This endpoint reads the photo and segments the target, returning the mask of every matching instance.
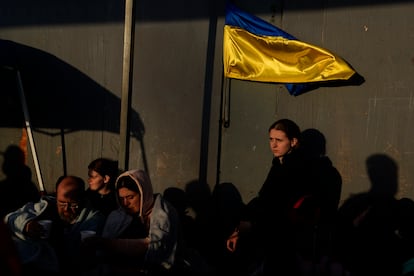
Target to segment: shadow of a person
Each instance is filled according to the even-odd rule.
[[[397,234],[400,222],[400,207],[399,200],[395,197],[398,190],[398,165],[393,159],[384,154],[373,154],[366,159],[366,168],[371,184],[370,190],[349,197],[339,209],[336,242],[336,252],[348,270],[354,275],[400,275],[401,271],[401,254],[400,239]]]
[[[332,234],[334,230],[334,223],[339,206],[341,196],[342,184],[342,176],[326,153],[326,138],[320,131],[314,128],[309,128],[301,131],[301,145],[300,149],[308,165],[309,175],[307,182],[313,189],[309,197],[305,197],[302,201],[298,201],[299,205],[294,208],[295,219],[298,223],[295,229],[296,233],[295,239],[297,252],[299,257],[302,272],[315,270],[315,266],[330,258],[331,252]]]
[[[320,222],[330,224],[336,213],[339,206],[341,196],[342,184],[342,178],[339,172],[333,164],[330,158],[326,154],[326,140],[324,135],[318,130],[313,128],[305,129],[301,134],[301,149],[305,154],[306,158],[309,158],[309,163],[311,167],[311,175],[315,183],[317,199],[320,206]]]
[[[0,182],[0,216],[3,217],[8,213],[21,207],[28,202],[35,202],[39,200],[40,196],[39,190],[32,181],[32,174],[30,168],[25,163],[24,153],[17,145],[9,145],[3,155],[4,155],[2,170],[7,177]]]
[[[188,197],[185,191],[177,187],[169,187],[164,190],[163,195],[166,200],[172,204],[177,211],[180,221],[182,225],[182,230],[183,238],[186,242],[186,246],[193,248],[197,248],[196,243],[198,239],[198,233],[195,224],[195,219],[191,216],[190,211],[190,205]]]

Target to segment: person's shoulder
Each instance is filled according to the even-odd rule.
[[[154,206],[155,208],[162,207],[160,208],[165,209],[165,206],[169,207],[169,208],[174,206],[160,193],[154,193]]]
[[[106,217],[103,212],[89,205],[88,205],[84,207],[81,213],[81,214],[80,218],[86,220],[94,219],[99,220],[105,220],[106,218]],[[83,216],[82,214],[83,212]]]
[[[173,204],[162,195],[164,194],[159,193],[155,193],[154,196],[154,202],[159,202],[159,203],[173,207]]]
[[[40,197],[40,201],[45,201],[53,203],[55,203],[57,199],[56,200],[56,195],[52,194],[46,194],[48,195],[43,195]]]
[[[178,216],[178,212],[174,206],[166,199],[164,197],[161,193],[157,193],[155,194],[154,195],[154,205],[153,210],[155,213],[164,212],[171,216],[174,215],[174,216]]]
[[[121,207],[119,207],[109,212],[106,218],[106,223],[109,224],[121,224],[125,221],[129,221],[133,218]]]
[[[412,214],[414,217],[414,200],[410,198],[406,197],[403,197],[397,200],[397,201],[399,205],[400,206],[406,210],[408,209],[409,210],[413,211]]]
[[[99,209],[98,209],[90,207],[86,207],[85,209],[86,209],[88,213],[89,213],[93,216],[103,216],[102,210],[101,212]]]
[[[298,169],[308,166],[310,162],[308,161],[310,160],[308,156],[302,151],[298,149],[294,150],[290,153],[286,155],[283,159],[283,164],[286,166],[296,167]]]
[[[341,213],[356,212],[359,210],[364,209],[371,205],[372,204],[372,200],[370,194],[367,192],[361,192],[363,193],[352,194],[346,199],[340,207],[339,210]]]

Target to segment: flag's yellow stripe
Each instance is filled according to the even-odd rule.
[[[322,48],[318,47],[296,40],[290,40],[282,37],[262,36],[255,35],[243,29],[226,25],[224,28],[223,47],[223,51],[224,73],[226,77],[246,80],[266,82],[289,83],[295,83],[316,82],[334,80],[348,80],[355,72],[343,59]]]

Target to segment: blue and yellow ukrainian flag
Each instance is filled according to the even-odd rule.
[[[225,77],[246,80],[264,82],[284,83],[291,94],[296,95],[301,93],[302,84],[338,80],[347,80],[356,73],[343,59],[324,49],[298,40],[294,37],[273,25],[241,10],[227,2],[223,42],[223,53],[224,73]]]

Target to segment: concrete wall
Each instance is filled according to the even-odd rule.
[[[407,1],[236,1],[240,7],[282,28],[299,39],[328,49],[347,60],[366,80],[361,86],[323,87],[297,97],[289,95],[283,85],[246,82],[231,80],[230,100],[223,105],[229,108],[230,127],[221,128],[222,78],[222,38],[224,2],[204,1],[137,1],[135,12],[136,20],[135,29],[131,105],[132,109],[129,168],[144,168],[149,171],[156,191],[162,191],[169,186],[184,187],[191,182],[197,181],[212,188],[218,182],[234,182],[247,202],[259,190],[269,168],[271,155],[268,145],[267,128],[276,119],[286,117],[293,119],[304,129],[310,127],[317,128],[326,136],[328,154],[343,176],[343,197],[369,187],[364,163],[371,153],[384,152],[394,158],[400,166],[400,196],[414,197],[413,151],[414,147],[412,124],[414,82],[413,77],[414,3]],[[23,0],[0,2],[0,36],[2,40],[1,65],[11,65],[20,70],[32,122],[36,150],[46,189],[51,191],[57,177],[65,173],[87,177],[87,163],[100,156],[118,159],[121,142],[119,137],[125,2],[107,0],[97,1],[43,1],[39,3]],[[20,103],[12,84],[14,80],[2,68],[5,85],[1,86],[0,151],[20,142],[22,133]],[[29,162],[36,180],[32,153],[29,147]]]
[[[273,22],[301,40],[326,48],[346,59],[366,80],[361,86],[324,87],[296,97],[290,96],[282,86],[263,84],[252,84],[239,81],[232,81],[230,108],[230,127],[223,132],[222,180],[235,182],[247,200],[255,195],[263,182],[271,163],[272,156],[269,149],[267,129],[273,121],[286,116],[296,121],[302,129],[317,128],[325,135],[327,142],[327,153],[343,177],[342,199],[353,193],[368,189],[370,185],[365,169],[365,158],[374,153],[385,153],[396,160],[400,169],[400,190],[398,196],[414,197],[413,155],[414,143],[412,126],[413,122],[413,109],[414,67],[412,49],[414,24],[410,15],[414,10],[413,2],[347,2],[327,1],[318,3],[312,2],[316,6],[306,8],[297,1],[286,1],[282,16],[280,8],[276,7],[276,12],[260,14],[262,18]],[[332,6],[341,2],[344,6]]]

